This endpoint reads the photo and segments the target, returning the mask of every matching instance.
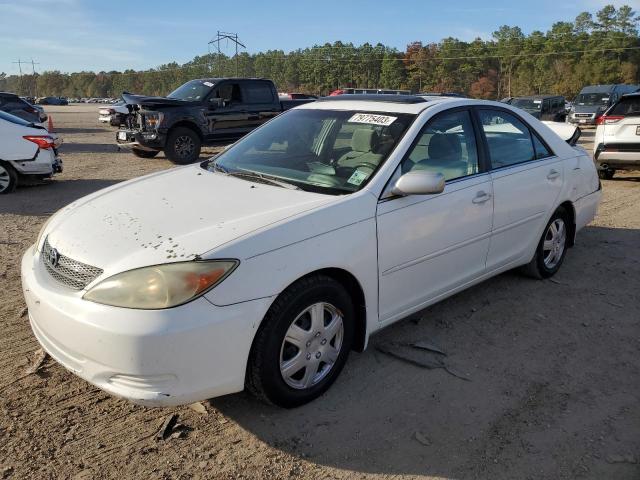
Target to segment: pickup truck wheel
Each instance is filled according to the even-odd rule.
[[[529,276],[539,279],[544,279],[553,276],[560,268],[564,260],[566,254],[570,232],[570,225],[568,216],[566,212],[563,208],[558,208],[546,226],[538,245],[534,256],[530,263],[523,267],[523,272]]]
[[[140,158],[153,158],[158,155],[159,151],[155,151],[143,150],[132,148],[132,153],[136,156]]]
[[[200,154],[201,144],[199,136],[191,129],[183,127],[178,127],[171,131],[167,138],[167,143],[165,149],[165,153],[168,159],[177,164],[185,164],[192,163],[198,160]]]
[[[13,192],[17,186],[18,180],[17,174],[13,168],[8,164],[0,162],[0,194],[7,194]]]
[[[246,388],[261,400],[286,408],[296,407],[311,401],[323,394],[335,381],[346,362],[354,338],[354,307],[348,294],[338,282],[325,275],[315,275],[300,280],[292,285],[277,298],[265,316],[256,336],[250,353],[246,378]]]

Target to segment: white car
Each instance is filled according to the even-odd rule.
[[[108,123],[113,126],[119,126],[123,120],[129,113],[127,106],[122,102],[107,107],[103,107],[99,109],[98,121],[102,123]]]
[[[56,136],[51,134],[41,126],[24,120],[8,113],[0,111],[0,194],[12,193],[21,179],[34,178],[42,179],[51,177],[56,173],[62,172],[62,161],[57,157],[56,142]]]
[[[594,142],[594,157],[601,179],[612,179],[617,170],[640,170],[640,93],[631,93],[623,96],[598,119]]]
[[[65,207],[50,219],[22,260],[23,287],[33,332],[45,349],[66,368],[108,392],[147,405],[177,405],[248,389],[263,399],[284,407],[298,406],[321,395],[338,376],[351,349],[363,351],[372,333],[461,290],[504,271],[522,266],[538,279],[552,276],[560,267],[578,231],[594,217],[602,193],[594,164],[584,149],[570,146],[544,124],[522,111],[497,102],[445,98],[429,101],[411,96],[361,97],[350,95],[308,103],[276,117],[211,160],[131,180],[94,193]]]

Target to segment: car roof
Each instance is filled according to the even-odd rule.
[[[0,96],[15,97],[20,97],[17,94],[9,92],[0,92]]]
[[[556,98],[560,98],[563,96],[561,95],[529,95],[527,96],[520,96],[512,97],[512,99],[539,99]]]

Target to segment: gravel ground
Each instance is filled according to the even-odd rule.
[[[298,409],[286,411],[264,405],[242,393],[187,407],[157,410],[135,406],[97,390],[46,357],[35,374],[29,368],[38,362],[38,345],[29,328],[20,286],[19,263],[22,252],[34,242],[41,225],[50,214],[76,198],[122,180],[173,166],[162,156],[146,161],[114,147],[114,128],[97,124],[97,105],[47,108],[65,142],[61,150],[66,171],[48,184],[21,188],[0,200],[0,478],[343,478],[640,479],[640,283],[640,175],[624,174],[604,183],[604,199],[596,220],[579,235],[560,272],[552,280],[536,281],[508,272],[448,299],[374,336],[366,353],[352,355],[339,380],[323,398]],[[466,382],[442,369],[423,369],[386,356],[375,348],[383,343],[428,339],[447,351],[446,364],[471,380]],[[168,416],[176,414],[178,426],[166,440],[156,439],[156,433]],[[593,138],[593,130],[584,134],[585,145]]]

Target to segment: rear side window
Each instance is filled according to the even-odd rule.
[[[513,115],[502,111],[484,109],[478,111],[485,136],[487,141],[491,163],[494,169],[530,161],[536,158],[535,152],[529,128]]]
[[[244,87],[246,99],[246,103],[272,103],[274,99],[272,90],[269,84],[262,82],[248,82]]]
[[[620,102],[613,106],[611,110],[607,115],[618,116],[640,116],[640,96],[635,96],[629,97],[622,98]]]
[[[535,159],[541,159],[546,158],[552,156],[549,149],[545,146],[535,134],[532,134],[533,141],[535,152]]]

